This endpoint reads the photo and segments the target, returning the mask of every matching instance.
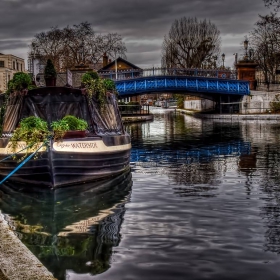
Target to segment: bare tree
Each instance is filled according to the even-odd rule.
[[[110,57],[114,58],[118,55],[122,57],[125,57],[126,48],[121,36],[117,33],[97,34],[93,31],[91,24],[87,22],[83,22],[77,25],[69,26],[62,29],[53,26],[49,31],[36,34],[29,47],[29,56],[33,55],[40,58],[43,62],[50,58],[53,62],[57,71],[60,72],[77,65],[84,64],[91,64],[95,65],[100,62],[104,53],[107,53]]]
[[[174,21],[168,34],[164,38],[162,46],[162,66],[169,68],[200,68],[204,62],[216,61],[220,51],[220,43],[221,45],[220,33],[216,26],[207,20],[199,21],[195,18],[188,18],[184,17]]]
[[[273,7],[275,11],[279,10],[280,6],[280,0],[263,0],[265,4],[265,6],[269,8],[269,7]]]
[[[276,71],[278,66],[280,62],[280,18],[276,16],[277,15],[272,13],[265,16],[258,16],[261,18],[255,24],[256,27],[254,29],[250,34],[250,38],[251,46],[254,51],[254,59],[258,64],[264,75],[265,83],[269,86],[270,83],[276,81]]]

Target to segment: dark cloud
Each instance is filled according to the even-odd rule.
[[[265,8],[262,0],[146,0],[106,0],[100,1],[84,0],[80,1],[68,0],[50,0],[46,1],[38,0],[0,0],[0,52],[11,53],[27,57],[27,47],[34,34],[47,30],[53,26],[63,27],[69,25],[77,24],[83,21],[89,21],[96,32],[116,32],[122,35],[126,43],[128,51],[127,58],[133,63],[143,67],[155,65],[160,65],[161,49],[161,44],[164,36],[168,31],[173,21],[184,16],[202,19],[207,18],[216,24],[222,35],[222,52],[226,52],[226,62],[231,67],[233,60],[233,53],[239,51],[240,43],[253,27],[259,14],[266,14],[270,12]]]

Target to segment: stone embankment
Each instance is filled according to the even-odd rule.
[[[280,120],[280,114],[271,114],[271,107],[274,102],[279,103],[280,97],[280,91],[266,92],[268,91],[251,91],[251,94],[248,96],[244,96],[239,103],[239,114],[213,114],[201,113],[199,112],[212,109],[216,106],[212,101],[206,100],[199,100],[201,99],[185,101],[184,105],[185,109],[181,110],[178,109],[176,110],[186,114],[193,115],[200,118],[228,120],[232,120],[236,121],[243,120]],[[237,105],[236,101],[233,105]]]
[[[245,115],[241,114],[221,115],[217,114],[199,114],[199,118],[213,119],[228,120],[234,121],[247,120],[280,120],[280,114],[249,114]]]
[[[9,226],[0,211],[0,280],[56,280],[53,276],[33,254],[29,250],[16,236]]]
[[[153,115],[151,114],[149,115],[143,115],[127,116],[122,116],[122,120],[124,123],[137,122],[148,121],[152,121],[153,119]]]
[[[226,120],[236,121],[245,120],[276,120],[280,121],[280,114],[209,114],[203,113],[203,114],[198,112],[185,109],[176,109],[176,112],[193,116],[198,118],[207,119]]]

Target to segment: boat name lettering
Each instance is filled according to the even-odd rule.
[[[62,149],[65,148],[71,148],[75,149],[79,148],[88,149],[92,149],[97,148],[97,143],[95,142],[91,142],[87,143],[70,143],[72,144],[68,143],[58,143],[57,146]]]
[[[70,144],[60,143],[56,145],[61,148],[70,147]]]
[[[97,143],[95,142],[91,143],[73,143],[71,144],[72,148],[97,148]]]

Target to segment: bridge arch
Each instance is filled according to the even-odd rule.
[[[245,95],[250,95],[249,82],[247,81],[202,77],[176,76],[150,76],[148,77],[142,77],[133,79],[121,80],[116,80],[115,83],[119,94],[119,98],[134,96],[145,94],[159,93],[179,93],[187,95],[191,95],[214,101],[227,102],[231,102],[239,100]]]

